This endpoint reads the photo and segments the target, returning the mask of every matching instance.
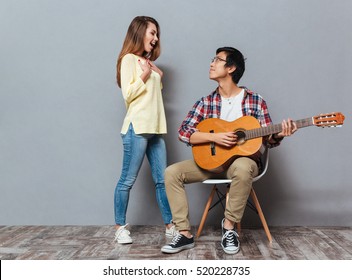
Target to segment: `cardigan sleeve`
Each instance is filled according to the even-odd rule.
[[[132,54],[128,54],[123,57],[121,65],[121,88],[124,100],[128,103],[130,103],[136,98],[142,94],[146,90],[146,86],[142,79],[137,75],[136,64],[135,59]]]

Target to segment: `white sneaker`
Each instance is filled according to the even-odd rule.
[[[165,233],[166,238],[173,238],[175,235],[176,237],[176,235],[178,231],[176,229],[175,225],[171,226],[170,228],[166,228]]]
[[[130,236],[130,231],[129,231],[125,228],[129,225],[127,224],[123,226],[120,226],[118,230],[116,231],[115,236],[115,241],[116,241],[120,244],[129,244],[133,242],[131,237]]]

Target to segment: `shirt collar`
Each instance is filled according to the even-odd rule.
[[[247,94],[252,95],[254,92],[243,86],[240,86],[240,88],[244,89],[245,93],[244,91],[244,97],[248,96],[247,95]],[[218,96],[219,99],[221,96],[219,92],[219,87],[218,87],[213,91],[213,94],[219,95]]]

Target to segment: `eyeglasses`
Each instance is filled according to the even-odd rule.
[[[215,57],[211,59],[211,63],[215,62],[216,63],[219,61],[227,62],[227,61],[223,59],[218,57]]]

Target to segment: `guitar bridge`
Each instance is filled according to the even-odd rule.
[[[213,156],[217,155],[216,154],[215,146],[215,142],[211,142],[210,144],[211,154]],[[214,133],[214,130],[210,130],[210,133]]]

